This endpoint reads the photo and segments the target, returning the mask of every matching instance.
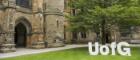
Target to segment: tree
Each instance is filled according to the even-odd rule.
[[[139,0],[72,0],[69,4],[70,8],[75,10],[75,14],[73,15],[68,16],[71,27],[71,30],[74,31],[80,32],[81,31],[90,31],[88,30],[94,31],[99,34],[100,32],[101,34],[101,40],[100,38],[102,44],[104,44],[106,40],[105,36],[106,37],[105,33],[115,25],[115,26],[122,27],[124,25],[132,26],[139,25],[140,23],[140,5]]]

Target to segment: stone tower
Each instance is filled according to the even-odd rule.
[[[45,36],[46,38],[47,46],[49,47],[53,47],[64,46],[64,18],[63,14],[64,10],[64,0],[45,0],[44,6],[46,7],[45,12],[45,22],[46,30],[45,28],[46,32]]]

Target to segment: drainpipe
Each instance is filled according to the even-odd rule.
[[[44,20],[43,24],[43,28],[44,36],[43,38],[45,43],[45,48],[47,46],[46,39],[46,24],[47,26],[46,21],[46,10],[45,12],[46,8],[46,3],[43,3],[43,13],[42,11],[43,17],[43,22]]]

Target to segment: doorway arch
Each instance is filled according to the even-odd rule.
[[[16,47],[26,47],[26,44],[27,40],[26,42],[27,38],[27,30],[25,26],[23,25],[25,24],[20,23],[16,25],[18,26],[15,27],[15,41]]]
[[[27,45],[27,39],[31,31],[31,26],[27,19],[23,18],[21,18],[17,20],[15,26],[15,38],[14,42],[15,42],[17,48],[20,47],[27,47],[28,43]]]

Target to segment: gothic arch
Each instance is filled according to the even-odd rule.
[[[30,34],[32,30],[32,28],[31,23],[28,21],[29,20],[23,17],[21,17],[17,19],[15,23],[15,27],[16,26],[20,23],[22,23],[26,28],[27,34]]]
[[[30,22],[25,18],[24,17],[20,17],[20,18],[16,20],[15,25],[15,31],[14,29],[15,32],[14,37],[14,41],[16,45],[16,47],[27,47],[28,45],[27,41],[28,43],[28,37],[30,36],[32,29]]]

